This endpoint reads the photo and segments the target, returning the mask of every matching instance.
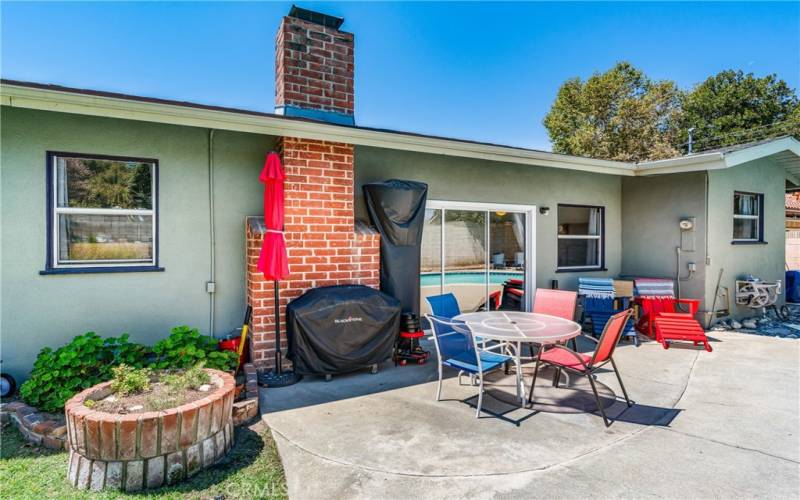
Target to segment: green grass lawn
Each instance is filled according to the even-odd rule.
[[[104,499],[128,497],[169,499],[200,498],[206,499],[217,498],[233,499],[246,498],[262,498],[279,499],[286,498],[286,486],[283,469],[273,440],[264,424],[260,422],[250,427],[236,428],[235,445],[227,457],[216,466],[202,471],[185,482],[174,486],[128,494],[117,492],[90,493],[74,489],[66,480],[68,454],[64,452],[54,452],[28,444],[12,425],[4,426],[0,432],[0,498],[45,498]]]

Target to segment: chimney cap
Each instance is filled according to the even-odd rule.
[[[344,18],[332,16],[327,14],[321,13],[298,7],[293,4],[288,15],[288,16],[330,28],[338,30],[344,21]]]

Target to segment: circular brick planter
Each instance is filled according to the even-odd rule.
[[[117,414],[95,411],[82,404],[87,398],[100,399],[110,394],[110,382],[101,383],[78,394],[69,400],[65,406],[69,454],[68,479],[76,488],[93,490],[118,489],[133,491],[175,483],[217,462],[231,449],[233,439],[232,405],[234,396],[235,382],[232,376],[220,371],[207,369],[217,389],[204,398],[172,409],[134,414]]]

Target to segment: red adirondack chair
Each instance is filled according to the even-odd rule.
[[[712,350],[704,329],[694,318],[694,315],[689,313],[672,313],[662,312],[655,317],[654,321],[656,333],[656,340],[661,343],[665,350],[669,347],[669,342],[674,341],[691,341],[696,346],[702,342],[706,351],[711,352]]]
[[[685,312],[678,309],[678,305],[685,305],[688,309],[688,314],[694,316],[698,311],[700,301],[695,299],[676,299],[673,297],[638,297],[634,300],[640,307],[640,316],[635,328],[641,333],[649,336],[655,339],[655,325],[653,319],[663,313],[678,313]]]
[[[635,300],[641,307],[641,313],[640,318],[636,326],[639,331],[655,339],[662,344],[665,349],[669,347],[669,341],[692,341],[696,347],[701,342],[709,353],[713,351],[703,328],[694,318],[699,308],[700,301],[695,299],[677,299],[669,297],[640,297]],[[684,312],[677,308],[682,304],[688,308],[688,312]]]

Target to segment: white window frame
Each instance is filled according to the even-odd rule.
[[[537,207],[533,205],[507,204],[476,202],[466,202],[442,200],[427,200],[425,209],[443,210],[440,231],[441,248],[440,265],[441,272],[444,273],[446,244],[444,235],[445,231],[445,222],[444,211],[452,210],[478,211],[487,213],[500,211],[525,213],[525,245],[524,300],[523,306],[525,311],[532,311],[532,299],[536,281],[536,265],[535,244],[536,213]],[[485,259],[487,274],[489,271],[488,266],[491,261],[489,245],[487,243]],[[489,226],[487,218],[485,233],[486,242],[489,242]],[[486,287],[486,295],[488,299],[489,284],[487,280]]]
[[[158,262],[157,199],[158,160],[127,157],[114,157],[106,155],[100,155],[54,152],[48,153],[50,161],[50,170],[51,210],[48,216],[51,222],[51,257],[48,268],[55,269],[107,268],[150,267],[156,267]],[[146,163],[151,165],[151,209],[82,208],[76,207],[58,207],[58,159],[73,158],[92,160]],[[71,214],[105,215],[118,216],[132,215],[137,216],[150,216],[152,225],[152,257],[148,259],[82,260],[73,260],[61,261],[59,247],[60,215],[69,215]]]
[[[764,196],[762,193],[758,193],[739,191],[734,191],[734,201],[733,218],[734,220],[738,219],[755,220],[756,226],[756,238],[733,238],[732,242],[762,242],[764,238],[761,219],[764,200]],[[736,214],[736,205],[735,201],[737,196],[755,196],[756,208],[758,212],[756,215],[748,215]]]
[[[557,205],[556,210],[556,220],[557,226],[561,224],[558,219],[558,211],[559,207],[579,208],[596,209],[600,211],[599,226],[597,235],[565,235],[557,234],[557,239],[597,240],[597,260],[598,264],[594,266],[557,266],[555,270],[559,271],[603,270],[604,266],[604,235],[605,207],[603,206],[562,203]],[[558,263],[558,245],[556,245],[556,263]]]

